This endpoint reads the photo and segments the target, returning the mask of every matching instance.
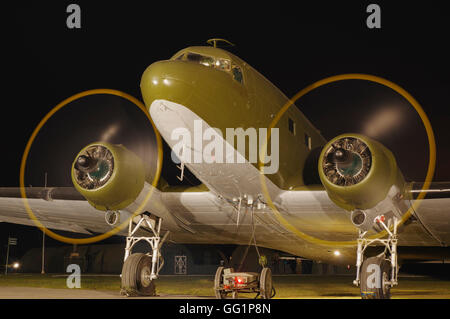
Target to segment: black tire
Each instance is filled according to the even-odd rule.
[[[222,290],[220,290],[220,288],[223,283],[223,275],[225,267],[221,266],[217,268],[214,281],[214,288],[216,299],[223,299],[226,297],[226,293]]]
[[[266,267],[262,269],[260,276],[259,295],[264,299],[270,299],[272,296],[272,292],[273,288],[272,283],[272,278],[271,269]]]
[[[223,278],[224,270],[226,269],[230,269],[231,274],[235,270],[232,268],[226,268],[222,266],[221,266],[217,268],[214,281],[214,287],[215,295],[217,299],[224,299],[227,297],[228,293],[223,290],[220,289],[220,288],[223,284]]]
[[[364,260],[360,272],[360,283],[361,295],[362,299],[390,299],[391,296],[390,291],[390,285],[384,284],[391,279],[391,266],[390,262],[383,257],[371,257]],[[377,265],[380,271],[375,270]]]
[[[122,270],[122,277],[121,281],[122,289],[122,294],[129,296],[154,296],[156,292],[154,280],[150,280],[152,261],[151,257],[145,254],[141,253],[134,253],[129,256],[125,261]]]

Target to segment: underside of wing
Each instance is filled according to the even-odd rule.
[[[450,241],[450,182],[433,182],[427,189],[422,190],[423,183],[412,183],[411,192],[415,201],[420,194],[424,195],[423,199],[419,200],[415,213],[415,216],[420,224],[421,223],[428,233],[434,238],[443,246],[447,246]]]
[[[56,188],[45,188],[38,187],[34,188],[25,188],[28,203],[33,214],[40,223],[47,228],[85,234],[90,234],[94,232],[104,232],[107,226],[104,220],[104,214],[94,208],[73,188],[68,187]],[[25,207],[23,197],[21,199],[20,188],[0,188],[0,221],[5,222],[33,226],[37,225],[30,216]]]

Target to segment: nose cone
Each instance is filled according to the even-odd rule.
[[[232,123],[236,117],[236,112],[242,112],[247,104],[247,98],[244,87],[236,82],[228,72],[221,71],[214,68],[190,62],[174,60],[154,62],[144,72],[141,79],[141,90],[144,102],[151,115],[150,107],[155,100],[164,100],[182,105],[210,124],[212,127],[225,128],[227,124]]]
[[[140,86],[145,105],[149,107],[154,100],[159,99],[164,99],[183,104],[187,102],[192,94],[196,83],[196,74],[193,70],[189,70],[189,65],[178,61],[162,61],[151,64],[145,71],[142,76]]]

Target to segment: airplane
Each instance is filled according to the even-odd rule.
[[[152,183],[157,171],[157,161],[145,162],[125,146],[102,142],[93,142],[82,149],[73,162],[71,174],[74,187],[25,188],[29,204],[39,221],[47,228],[84,234],[103,233],[124,222],[129,221],[129,227],[117,234],[127,237],[122,274],[122,287],[126,295],[151,295],[155,293],[155,281],[163,264],[160,254],[163,242],[249,245],[249,241],[256,246],[274,249],[312,260],[341,265],[356,264],[357,272],[354,284],[360,286],[362,298],[391,298],[390,289],[398,283],[399,265],[409,260],[442,260],[450,241],[450,183],[432,183],[428,189],[421,190],[421,183],[405,181],[392,152],[380,143],[362,134],[343,134],[327,141],[297,107],[290,107],[277,123],[269,139],[266,130],[280,110],[289,100],[280,90],[255,69],[237,56],[217,46],[218,39],[214,39],[210,46],[193,46],[182,49],[169,59],[152,63],[142,74],[140,86],[145,107],[160,135],[176,154],[181,169],[187,167],[202,184],[198,186],[170,186],[161,179],[155,188]],[[35,225],[29,218],[18,188],[2,187],[0,191],[0,222]],[[239,137],[251,141],[255,132],[260,147],[255,155],[251,148],[239,148]],[[146,240],[152,248],[150,254],[132,253],[133,246],[140,240]],[[426,194],[404,223],[400,222],[421,192]],[[215,278],[219,286],[228,270],[219,266]],[[261,158],[261,141],[268,139],[267,157]],[[271,283],[260,293],[263,298],[271,298]],[[212,142],[207,153],[204,146],[206,140]],[[264,271],[266,281],[271,282],[270,272]],[[221,299],[225,296],[216,288],[216,296]],[[231,130],[234,134],[230,139],[225,133]],[[262,161],[266,171],[259,169]],[[150,191],[151,199],[145,201]]]

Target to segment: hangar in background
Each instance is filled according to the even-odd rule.
[[[262,268],[258,265],[258,256],[255,247],[230,245],[166,244],[162,252],[165,264],[161,271],[161,275],[214,275],[218,265],[222,264],[232,266],[235,270],[246,271],[258,271]],[[121,274],[123,259],[118,257],[123,256],[124,244],[109,244],[105,245],[93,245],[50,247],[45,248],[45,273],[64,273],[67,265],[75,263],[80,265],[83,273],[108,274]],[[259,252],[267,257],[269,266],[274,274],[352,274],[353,269],[318,263],[271,249],[259,248]],[[34,248],[27,251],[21,259],[21,272],[28,273],[41,273],[41,248]],[[134,247],[134,252],[147,252],[145,244]]]

